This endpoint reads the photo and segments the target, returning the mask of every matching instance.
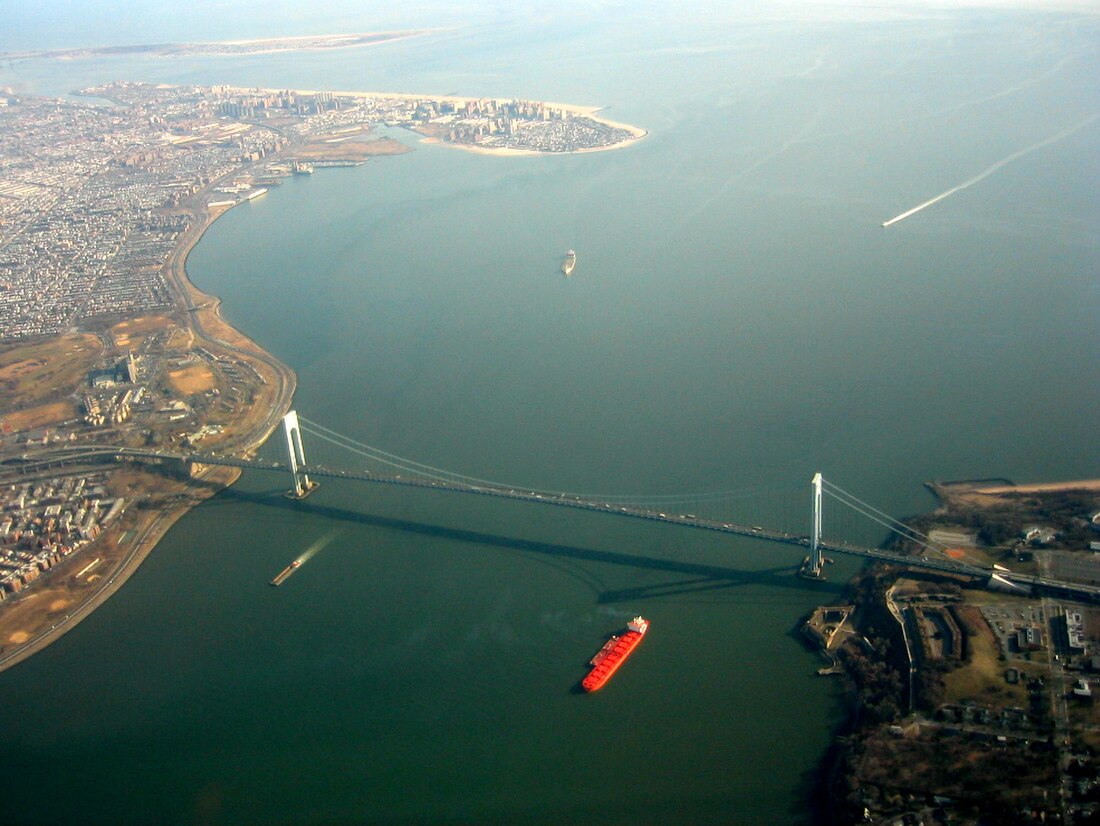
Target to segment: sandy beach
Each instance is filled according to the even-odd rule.
[[[1015,485],[975,486],[966,490],[975,494],[993,495],[1017,493],[1051,492],[1077,490],[1100,490],[1100,479],[1081,480]]]
[[[258,92],[268,94],[277,94],[290,91],[298,95],[313,95],[324,93],[342,97],[390,99],[417,101],[428,100],[452,103],[458,106],[475,101],[491,101],[499,105],[511,103],[515,98],[490,98],[471,96],[420,94],[392,92],[312,90],[300,89],[291,90],[266,88],[250,89],[239,87],[229,87],[239,93]],[[603,118],[598,115],[603,107],[545,101],[538,101],[547,107],[564,111],[577,116],[586,117],[605,126],[625,130],[631,134],[632,140],[606,146],[594,147],[575,150],[572,154],[597,152],[623,148],[648,135],[648,131],[639,127]],[[481,147],[467,144],[454,144],[425,136],[423,143],[434,143],[476,153],[506,157],[557,154],[538,151],[507,148]]]

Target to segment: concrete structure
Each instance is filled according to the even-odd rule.
[[[298,417],[295,410],[290,410],[284,418],[284,430],[286,438],[288,454],[288,460],[294,483],[294,490],[292,495],[297,498],[304,498],[317,486],[302,469],[306,466],[306,461]]]
[[[810,539],[810,547],[811,551],[809,567],[807,573],[813,576],[820,576],[822,567],[822,561],[820,545],[822,530],[822,522],[823,516],[822,507],[823,503],[822,480],[822,475],[819,471],[812,479],[812,527]]]

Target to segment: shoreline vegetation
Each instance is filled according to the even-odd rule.
[[[895,533],[887,544],[893,552],[914,557],[935,554],[971,563],[973,575],[943,573],[877,562],[861,569],[837,602],[817,607],[801,624],[802,637],[824,660],[818,675],[841,675],[845,685],[847,717],[821,766],[819,791],[827,824],[866,822],[1020,823],[1069,822],[1096,802],[1092,783],[1077,785],[1076,780],[1100,780],[1100,710],[1091,697],[1100,691],[1100,660],[1091,655],[1100,627],[1100,608],[1077,601],[1056,588],[1039,591],[997,579],[998,570],[1089,584],[1100,581],[1100,560],[1092,547],[1100,527],[1100,479],[1018,484],[1003,479],[926,483],[938,499],[934,510],[905,520],[909,536]]]

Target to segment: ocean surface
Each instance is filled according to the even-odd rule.
[[[717,5],[686,19],[669,6],[426,6],[373,19],[343,3],[321,17],[249,2],[201,4],[184,22],[156,3],[145,27],[80,2],[18,12],[0,50],[255,37],[437,25],[450,27],[417,39],[367,49],[217,59],[0,60],[0,85],[51,96],[112,79],[519,97],[605,106],[607,117],[649,129],[647,138],[623,150],[562,157],[489,157],[403,139],[416,151],[293,180],[218,220],[188,259],[192,280],[223,299],[226,318],[298,371],[297,409],[312,421],[402,456],[475,476],[546,489],[640,495],[730,491],[729,514],[806,533],[815,471],[896,517],[930,508],[924,480],[1003,476],[1027,482],[1096,476],[1100,453],[1100,296],[1099,28],[1093,16],[918,8],[806,15],[782,5]],[[287,479],[255,472],[181,521],[116,597],[46,651],[0,676],[4,773],[22,789],[0,801],[3,822],[206,823],[811,823],[814,774],[843,715],[839,684],[813,675],[819,663],[793,633],[806,610],[834,600],[857,564],[840,559],[824,585],[796,580],[796,549],[539,506],[330,481],[302,504],[284,499]],[[635,613],[653,621],[648,640],[602,693],[577,693],[589,656]],[[859,542],[879,542],[883,529],[831,507],[825,532]],[[307,436],[310,459],[347,466],[357,460]],[[268,580],[307,549],[314,554],[280,589]],[[955,188],[951,194],[886,229],[882,223]],[[571,279],[557,269],[567,248],[579,254]]]

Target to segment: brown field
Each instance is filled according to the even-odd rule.
[[[93,367],[104,350],[100,340],[93,334],[79,334],[61,337],[38,343],[0,347],[0,396],[6,409],[28,408],[49,399],[70,393]]]
[[[969,606],[960,606],[960,613],[966,615],[971,627],[978,629],[978,634],[968,637],[973,657],[969,663],[945,675],[945,698],[948,703],[960,703],[968,700],[994,706],[1026,706],[1026,688],[1023,684],[1011,685],[1006,683],[1004,676],[1008,663],[1000,658],[999,648],[995,636],[976,608]]]
[[[163,315],[152,315],[123,321],[111,328],[111,335],[116,338],[120,336],[130,336],[160,331],[173,324],[170,318]]]
[[[984,486],[975,484],[931,485],[932,490],[944,504],[966,507],[990,508],[1004,502],[1006,497],[1029,493],[1055,493],[1073,491],[1100,491],[1100,479],[1086,479],[1056,482],[1016,485],[990,485]]]
[[[189,328],[177,328],[170,336],[166,346],[166,350],[190,350],[194,341],[194,332]]]
[[[294,157],[304,160],[363,160],[375,156],[401,154],[411,151],[407,146],[391,138],[369,139],[362,137],[352,137],[347,140],[335,143],[330,143],[323,140],[308,143],[294,150]]]
[[[216,379],[210,367],[205,364],[195,364],[169,373],[168,377],[174,389],[180,394],[184,396],[205,392],[212,389],[216,386]]]
[[[966,601],[968,605],[975,606],[979,606],[995,604],[1001,604],[1011,597],[1004,592],[976,588],[966,591]]]
[[[151,315],[127,320],[113,326],[109,331],[116,347],[122,349],[133,349],[139,346],[145,336],[174,327],[175,323],[167,317],[162,315]]]
[[[51,584],[33,594],[34,598],[24,598],[14,603],[5,605],[0,626],[0,649],[5,649],[9,646],[21,644],[41,632],[43,628],[63,618],[72,601],[66,588]]]
[[[0,420],[6,428],[10,428],[14,432],[20,432],[34,429],[71,420],[77,416],[75,405],[70,401],[60,401],[41,405],[29,409],[2,414]]]
[[[46,366],[46,362],[41,359],[35,359],[31,358],[15,362],[0,369],[0,381],[17,381],[28,374],[37,369]]]

